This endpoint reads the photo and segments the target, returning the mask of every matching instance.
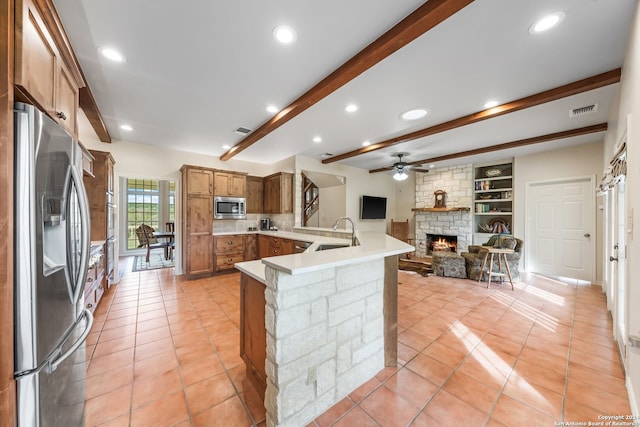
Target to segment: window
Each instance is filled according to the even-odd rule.
[[[136,229],[144,223],[156,230],[164,230],[166,222],[175,222],[175,182],[169,181],[146,179],[124,179],[124,184],[126,188],[126,218],[127,238],[126,251],[138,249],[141,243],[136,233]]]

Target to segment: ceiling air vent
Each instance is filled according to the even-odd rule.
[[[571,118],[580,116],[592,113],[597,112],[599,104],[595,103],[590,105],[570,110],[570,114],[569,114]]]
[[[251,132],[251,129],[250,129],[240,126],[234,131],[237,133],[239,133],[245,135]]]
[[[332,153],[326,152],[322,154],[319,156],[322,158],[328,158],[334,156],[334,154]]]

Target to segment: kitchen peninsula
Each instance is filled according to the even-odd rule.
[[[264,396],[268,426],[296,426],[305,425],[385,367],[397,365],[397,255],[413,251],[414,247],[382,233],[370,232],[358,233],[359,246],[347,246],[351,240],[296,233],[268,232],[275,236],[313,242],[304,253],[265,258],[236,264],[236,268],[241,271],[241,354],[247,366],[247,375]]]

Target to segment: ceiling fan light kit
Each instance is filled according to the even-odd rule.
[[[402,170],[398,171],[393,175],[393,177],[394,179],[398,181],[402,181],[407,179],[408,178],[408,174]]]

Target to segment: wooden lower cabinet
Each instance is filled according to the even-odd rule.
[[[85,308],[93,313],[101,299],[105,289],[105,256],[104,243],[93,245],[91,247],[90,261],[85,280],[84,293],[84,298]]]
[[[186,269],[188,276],[195,276],[213,273],[213,240],[211,235],[193,235],[189,237],[188,247],[185,251],[188,255],[186,262]]]
[[[264,235],[259,235],[258,240],[259,250],[258,248],[259,258],[271,257],[272,256],[288,255],[293,253],[293,248],[294,244],[293,240],[283,238]]]
[[[266,384],[265,362],[266,358],[265,297],[265,285],[251,277],[243,273],[241,277],[240,326],[240,354],[245,363],[247,377],[256,389],[262,400],[264,400]]]
[[[245,237],[242,235],[227,235],[225,236],[218,236],[214,237],[215,253],[215,271],[220,272],[228,270],[233,270],[235,263],[244,261],[245,247]]]
[[[258,238],[257,234],[246,234],[245,237],[245,261],[257,260],[259,259],[258,246]]]

